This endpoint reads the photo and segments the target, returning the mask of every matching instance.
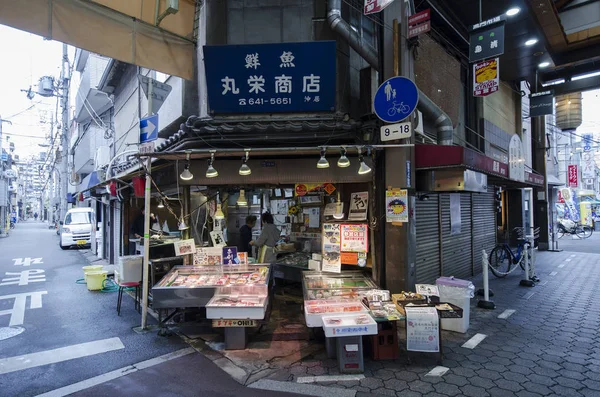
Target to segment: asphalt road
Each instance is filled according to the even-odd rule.
[[[585,253],[600,254],[600,232],[594,231],[592,236],[586,239],[581,239],[576,236],[568,235],[564,235],[561,239],[557,239],[558,249],[571,252],[578,252]]]
[[[44,222],[20,222],[8,237],[0,240],[0,396],[33,396],[187,347],[185,343],[176,336],[166,338],[157,336],[155,332],[144,334],[135,333],[132,328],[140,325],[140,316],[134,309],[134,301],[128,296],[124,296],[121,316],[116,315],[117,293],[89,292],[85,286],[74,282],[84,276],[81,267],[87,264],[79,251],[75,250],[62,251],[58,245],[58,236]],[[13,357],[62,348],[66,348],[59,352],[52,352],[50,360],[57,360],[78,352],[70,346],[97,341],[92,347],[101,351],[109,346],[113,346],[114,350],[45,365],[8,372],[15,364]],[[42,281],[14,284],[6,278],[20,277],[25,270]],[[18,310],[18,302],[24,298],[26,303],[22,322],[18,317],[24,310]],[[41,308],[30,308],[37,303],[41,297]],[[37,261],[29,261],[25,258],[42,258]],[[86,345],[85,354],[89,354],[91,347]],[[39,292],[31,296],[20,295],[33,292]],[[17,336],[8,337],[11,333],[20,332]],[[35,357],[34,362],[48,358]],[[6,275],[7,271],[18,275]],[[12,318],[13,327],[9,327]]]

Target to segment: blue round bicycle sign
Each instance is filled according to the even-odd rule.
[[[385,122],[391,123],[395,123],[403,120],[412,114],[416,107],[419,99],[418,90],[414,82],[406,77],[395,76],[385,81],[378,89],[374,97],[373,106],[375,112],[379,119]]]

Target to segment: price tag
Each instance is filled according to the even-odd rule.
[[[255,320],[230,320],[221,319],[217,320],[212,320],[212,324],[213,328],[238,327],[256,327],[257,325],[257,321]]]
[[[380,128],[381,137],[381,141],[388,141],[400,139],[410,138],[412,135],[412,126],[411,122],[401,122],[403,123],[391,124],[385,125]]]

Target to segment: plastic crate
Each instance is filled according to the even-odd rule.
[[[378,323],[378,334],[366,337],[370,351],[372,360],[393,360],[399,358],[399,345],[397,327],[397,321],[386,322]]]

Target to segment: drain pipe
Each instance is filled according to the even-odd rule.
[[[342,0],[328,0],[328,10],[327,19],[331,29],[339,35],[360,55],[368,62],[371,67],[380,72],[379,58],[377,52],[369,45],[364,43],[359,34],[352,29],[349,23],[342,18],[341,13],[341,6]],[[453,130],[452,121],[445,112],[420,90],[418,90],[419,95],[418,110],[430,118],[434,120],[434,124],[437,131],[438,144],[443,145],[453,145]]]

